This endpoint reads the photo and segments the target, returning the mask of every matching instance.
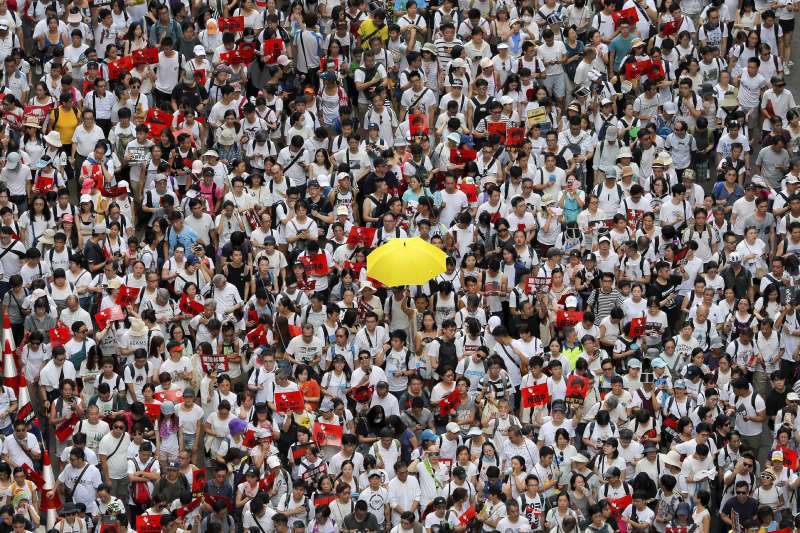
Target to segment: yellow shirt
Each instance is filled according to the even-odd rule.
[[[62,143],[67,144],[71,144],[74,132],[80,122],[80,111],[75,108],[67,110],[62,107],[58,107],[58,121],[55,120],[55,110],[50,112],[50,123],[53,127],[60,135]]]
[[[375,23],[372,19],[367,18],[360,24],[358,32],[361,42],[362,49],[369,49],[369,40],[375,36],[380,37],[384,44],[388,41],[388,26],[384,24],[384,25],[381,29],[376,31],[376,27]]]

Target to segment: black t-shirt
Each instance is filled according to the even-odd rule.
[[[380,528],[376,518],[371,512],[367,512],[365,519],[361,521],[356,520],[355,512],[345,516],[343,523],[343,528],[352,532],[354,531],[358,533],[377,532]]]
[[[328,215],[331,211],[331,207],[326,197],[321,195],[317,201],[312,200],[310,197],[306,197],[306,201],[308,205],[308,212],[310,217],[314,218],[314,219],[318,226],[328,227],[321,219],[317,219],[311,214],[314,210],[323,215]]]
[[[655,296],[660,302],[676,291],[676,286],[669,281],[663,285],[656,280],[648,286],[646,293],[648,299]],[[667,309],[671,309],[677,306],[677,303],[674,299],[671,305],[665,305],[661,308]]]
[[[105,256],[101,247],[96,243],[91,240],[87,240],[84,249],[84,257],[88,264],[97,264],[105,262]]]
[[[179,105],[185,101],[189,102],[190,107],[194,109],[198,107],[202,101],[208,98],[208,94],[205,88],[196,84],[188,85],[184,83],[180,83],[174,88],[171,96]]]
[[[790,390],[786,386],[783,392],[778,392],[773,388],[769,393],[765,401],[766,409],[766,414],[769,416],[775,416],[781,408],[782,409],[786,404],[786,396]],[[771,423],[769,427],[773,427]]]
[[[743,523],[750,518],[755,517],[758,507],[757,501],[753,497],[748,497],[744,503],[740,503],[738,497],[734,496],[727,501],[721,512],[723,515],[730,516],[731,511],[734,510],[738,513],[740,523]]]

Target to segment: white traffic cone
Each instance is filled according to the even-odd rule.
[[[3,375],[4,379],[3,384],[13,389],[16,395],[19,393],[19,384],[17,364],[15,357],[15,344],[7,312],[3,317]]]
[[[55,478],[50,459],[49,452],[45,449],[43,452],[43,466],[44,488],[42,492],[41,505],[41,511],[46,512],[46,522],[48,530],[52,529],[55,525],[58,515],[58,510],[62,505],[60,499],[56,493],[49,499],[47,493],[55,488]]]

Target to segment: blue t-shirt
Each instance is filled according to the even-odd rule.
[[[614,52],[614,58],[613,72],[619,72],[622,60],[628,55],[631,49],[631,44],[634,39],[634,35],[629,35],[628,39],[621,37],[623,36],[619,35],[613,39],[609,45],[609,52]]]
[[[194,230],[187,226],[186,226],[178,233],[172,228],[168,228],[168,241],[170,253],[174,253],[175,247],[179,244],[183,246],[187,254],[187,256],[191,254],[191,246],[198,240],[198,236]]]

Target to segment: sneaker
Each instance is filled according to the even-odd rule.
[[[789,76],[791,72],[791,71],[788,65],[784,67],[784,76]]]

